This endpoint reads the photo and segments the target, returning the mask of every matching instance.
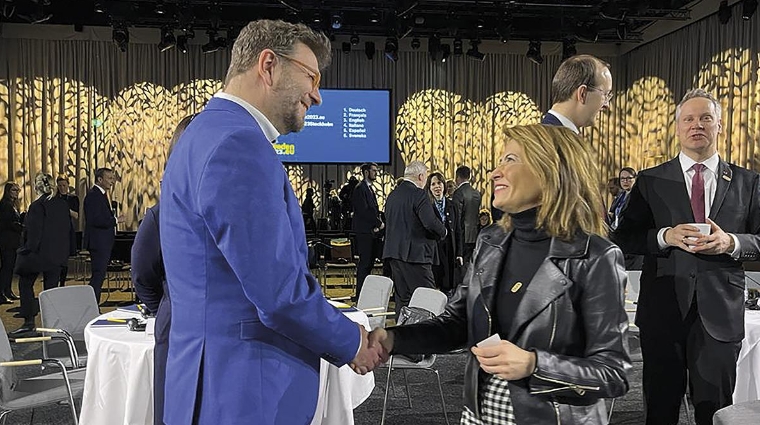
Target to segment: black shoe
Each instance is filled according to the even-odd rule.
[[[0,305],[5,304],[13,304],[13,301],[10,300],[3,296],[0,296]]]
[[[20,312],[15,314],[12,316],[15,318],[20,318],[24,319],[27,317],[23,316]]]
[[[10,300],[17,300],[20,298],[13,293],[14,292],[10,292],[6,294],[5,293],[5,298],[9,299]]]
[[[17,306],[15,307],[10,308],[6,311],[11,312],[20,312],[21,310],[20,306]]]
[[[16,337],[14,338],[25,336],[31,336],[27,334],[34,333],[35,327],[33,324],[25,324],[23,325],[17,329],[9,333],[8,334],[9,337]]]

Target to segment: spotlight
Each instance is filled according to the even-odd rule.
[[[463,53],[462,42],[461,38],[455,38],[453,42],[453,54],[457,56],[461,56]]]
[[[359,39],[358,35],[354,34],[350,37],[350,44],[353,46],[357,46],[359,43]]]
[[[374,57],[376,49],[375,46],[374,42],[370,41],[366,41],[368,42],[365,42],[365,54],[368,60],[372,60]]]
[[[476,40],[471,40],[470,43],[471,48],[467,51],[466,56],[472,59],[479,61],[484,61],[485,57],[485,54],[480,52],[478,48],[480,41]]]
[[[341,49],[344,54],[349,54],[351,51],[351,43],[347,42],[342,42],[342,44]]]
[[[203,53],[212,53],[223,49],[227,47],[227,42],[226,38],[217,35],[217,30],[213,29],[208,29],[207,33],[209,41],[203,45],[201,49]]]
[[[187,44],[189,40],[194,38],[194,31],[191,29],[185,29],[183,34],[176,38],[176,47],[184,54],[188,52]]]
[[[577,50],[575,44],[576,44],[575,40],[570,38],[563,39],[563,48],[562,59],[563,61],[577,54]]]
[[[176,40],[172,30],[169,28],[163,28],[161,31],[161,40],[158,45],[159,51],[164,52],[176,46]]]
[[[722,0],[720,4],[718,12],[718,17],[721,24],[727,24],[730,20],[732,16],[732,12],[728,5],[728,0]]]
[[[128,47],[129,41],[129,32],[125,27],[121,26],[114,26],[112,33],[112,38],[115,43],[121,52],[126,52]]]
[[[343,20],[341,15],[337,13],[332,15],[331,21],[331,25],[332,29],[337,30],[341,28],[343,23]]]
[[[102,7],[102,2],[98,1],[95,1],[94,4],[94,11],[97,13],[105,13],[105,10],[103,6]]]
[[[578,39],[591,43],[595,43],[598,39],[599,33],[597,26],[593,23],[587,23],[578,27],[576,34]]]
[[[165,10],[164,2],[160,0],[159,0],[156,5],[155,8],[155,13],[160,15],[164,15],[166,11]]]
[[[758,4],[758,0],[744,0],[742,10],[742,19],[746,20],[750,20],[757,8]]]
[[[441,61],[442,63],[446,63],[451,53],[451,49],[449,45],[445,44],[440,46],[441,54]]]
[[[501,42],[504,43],[508,43],[510,36],[511,31],[510,27],[505,25],[502,25],[498,27],[497,26],[496,31],[499,36]]]
[[[541,54],[541,42],[533,40],[534,41],[530,41],[529,47],[527,52],[526,57],[536,64],[539,65],[543,63],[543,58]]]
[[[421,45],[419,38],[414,38],[411,42],[411,48],[415,50],[419,49]]]
[[[394,37],[390,37],[386,39],[385,48],[385,56],[390,60],[394,62],[398,61],[398,40]]]
[[[626,22],[624,21],[620,21],[622,22],[619,22],[616,29],[616,33],[619,39],[619,40],[624,41],[627,39],[627,35],[628,27]]]
[[[378,23],[381,21],[381,17],[379,13],[377,11],[373,11],[371,14],[369,19],[371,23]]]
[[[438,34],[433,34],[433,36],[428,39],[428,50],[430,57],[430,59],[434,62],[438,60],[438,56],[441,47],[440,38]]]
[[[476,25],[478,29],[482,29],[485,25],[484,20],[482,19],[478,19]]]

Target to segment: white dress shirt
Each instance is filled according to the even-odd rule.
[[[547,112],[554,116],[561,122],[563,126],[573,131],[574,133],[579,134],[579,130],[577,126],[568,118],[556,111],[551,109]]]
[[[705,208],[706,216],[709,216],[717,187],[717,181],[719,161],[719,156],[717,152],[701,163],[706,167],[702,172],[704,184],[705,194]],[[689,197],[691,200],[692,192],[691,182],[696,170],[692,168],[697,162],[681,152],[678,157],[681,167],[685,182],[686,189]],[[659,230],[657,237],[659,248],[664,249],[667,245],[664,238],[664,232],[672,227],[666,227]],[[737,258],[740,251],[739,239],[735,235],[728,233],[733,238],[735,247],[731,254],[732,257]]]
[[[213,96],[216,97],[231,101],[243,107],[247,111],[249,112],[259,125],[265,136],[270,142],[274,142],[280,134],[273,124],[271,122],[265,115],[252,105],[246,101],[236,96],[220,91]]]

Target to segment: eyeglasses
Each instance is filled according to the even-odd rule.
[[[294,63],[300,67],[310,77],[312,81],[312,90],[318,89],[321,78],[321,74],[320,71],[312,68],[308,65],[301,61],[291,56],[284,54],[275,52],[275,55],[281,57],[290,61]]]
[[[603,97],[605,101],[605,103],[609,103],[612,98],[613,98],[614,94],[612,91],[606,92],[603,90],[599,88],[591,86],[587,86],[587,89],[592,91],[596,91],[600,93]]]
[[[635,180],[636,177],[620,177],[619,180],[622,181],[630,181]]]

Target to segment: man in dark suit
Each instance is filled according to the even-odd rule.
[[[70,222],[69,251],[69,256],[76,255],[77,247],[75,234],[76,236],[77,221],[79,217],[80,199],[74,194],[70,194],[69,180],[64,176],[59,176],[56,180],[58,191],[58,196],[68,203],[69,208]],[[65,264],[62,268],[60,277],[59,286],[64,286],[67,279],[68,264]]]
[[[446,237],[446,229],[441,220],[437,217],[430,199],[423,189],[427,178],[427,167],[420,161],[411,161],[406,167],[403,180],[388,196],[385,207],[385,214],[387,225],[383,255],[383,259],[390,262],[394,283],[396,300],[395,307],[397,321],[401,307],[408,305],[411,295],[417,287],[435,287],[432,265],[438,263],[436,243]]]
[[[378,169],[375,163],[366,163],[361,166],[363,180],[354,189],[352,195],[352,203],[354,212],[352,225],[359,255],[359,262],[357,266],[357,286],[356,297],[360,294],[365,279],[371,272],[375,257],[375,238],[385,226],[380,218],[377,200],[372,184],[376,178]]]
[[[461,166],[456,169],[456,180],[457,188],[453,195],[452,200],[459,213],[460,227],[463,231],[464,238],[462,254],[465,264],[470,261],[475,245],[478,233],[479,215],[482,195],[470,185],[471,172],[470,168],[466,166]]]
[[[647,425],[678,423],[680,404],[688,379],[697,425],[711,424],[714,411],[731,404],[736,377],[736,362],[744,334],[744,274],[741,261],[756,260],[760,251],[760,176],[756,173],[721,160],[716,151],[717,138],[722,129],[720,103],[702,89],[688,91],[676,109],[676,132],[681,144],[681,152],[676,158],[639,174],[612,238],[627,254],[645,254],[636,322],[640,329],[644,364],[643,381]],[[709,223],[710,233],[704,236],[693,223]]]
[[[592,126],[600,110],[608,107],[613,94],[612,80],[609,64],[591,55],[576,55],[567,59],[561,64],[552,80],[552,107],[542,119],[542,124],[566,127],[577,133],[581,127]]]
[[[85,225],[83,247],[89,251],[91,258],[91,279],[89,283],[94,289],[96,299],[100,302],[101,287],[106,274],[107,266],[110,258],[115,236],[116,224],[125,222],[123,216],[116,217],[112,210],[107,193],[112,187],[115,181],[115,175],[112,169],[100,168],[95,171],[95,184],[85,197],[84,203]]]

